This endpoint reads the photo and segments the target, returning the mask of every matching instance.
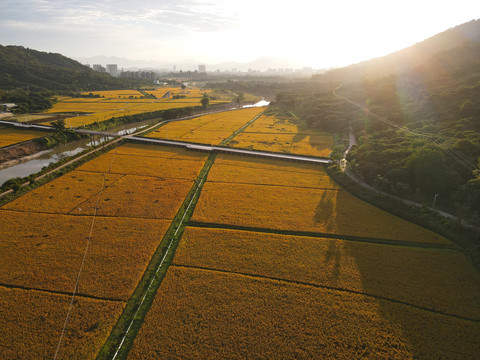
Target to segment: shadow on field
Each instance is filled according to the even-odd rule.
[[[378,299],[377,304],[372,310],[389,324],[381,335],[383,347],[392,347],[398,350],[403,354],[411,354],[412,358],[425,359],[435,359],[446,358],[465,359],[476,358],[475,354],[480,353],[480,342],[471,340],[480,332],[480,324],[435,312],[457,313],[456,309],[449,308],[447,299],[459,295],[449,292],[449,279],[444,279],[431,273],[427,273],[421,262],[429,262],[429,255],[439,250],[413,249],[409,252],[399,251],[397,247],[369,244],[360,244],[346,241],[344,247],[344,256],[351,257],[356,264],[363,293],[386,298],[394,301]],[[441,291],[442,284],[446,288]],[[431,290],[437,287],[437,291]]]

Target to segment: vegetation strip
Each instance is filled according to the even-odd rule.
[[[215,154],[211,154],[206,161],[205,164],[191,189],[164,236],[133,295],[128,302],[123,313],[111,333],[109,338],[100,352],[97,359],[109,359],[126,358],[129,350],[133,342],[154,299],[158,289],[173,259],[174,254],[184,230],[192,214],[197,201],[200,195],[200,192],[216,156]]]
[[[194,221],[189,221],[188,226],[194,227],[218,229],[227,229],[263,233],[270,233],[282,235],[302,236],[309,237],[322,238],[337,239],[351,241],[397,246],[421,248],[444,250],[462,251],[454,245],[448,245],[424,243],[387,239],[368,237],[363,237],[348,235],[299,231],[291,230],[285,230],[266,228],[259,228],[236,225],[213,223],[209,223]]]
[[[10,289],[16,289],[30,291],[35,291],[47,293],[60,295],[71,296],[71,292],[44,289],[29,287],[18,285],[12,285],[8,284],[0,283],[0,287],[2,287]],[[106,301],[121,302],[125,303],[125,301],[121,299],[115,298],[109,298],[92,295],[77,293],[76,296],[77,297],[87,298],[90,299]]]
[[[239,134],[242,132],[255,121],[264,113],[263,111],[257,115],[252,119],[245,124],[237,130],[231,135],[227,138],[223,140],[220,144],[220,145],[224,146],[226,145],[234,138]]]
[[[217,269],[205,267],[174,264],[173,264],[170,266],[181,268],[202,270],[205,271],[217,272],[227,274],[243,276],[251,278],[263,279],[282,282],[297,285],[317,288],[350,293],[369,297],[416,308],[420,310],[451,317],[457,318],[462,320],[480,323],[480,319],[476,319],[454,314],[444,312],[413,304],[408,302],[376,295],[366,293],[359,291],[325,285],[315,284],[306,282],[290,280],[281,278],[256,274],[252,274],[228,270]]]

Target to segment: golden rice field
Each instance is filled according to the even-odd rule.
[[[207,181],[203,188],[192,218],[193,221],[220,224],[225,224],[256,228],[268,228],[282,230],[314,232],[417,242],[443,244],[451,244],[448,240],[432,232],[379,209],[355,197],[346,191],[339,189],[333,189],[299,187],[294,184],[290,186],[276,186],[274,181],[264,185],[249,184],[242,178],[239,171],[231,177],[231,183],[224,183]],[[215,163],[211,171],[215,174]],[[259,175],[263,171],[258,169]]]
[[[96,214],[102,216],[127,217],[157,219],[173,219],[193,184],[193,180],[160,178],[132,175],[126,175],[110,187],[105,189],[99,197],[95,196],[80,204],[69,213],[79,215],[93,215],[96,208]]]
[[[49,134],[48,132],[35,131],[25,130],[20,130],[13,128],[7,127],[3,127],[5,128],[0,128],[0,148],[21,142],[45,136]]]
[[[292,119],[266,115],[263,115],[248,127],[231,142],[230,146],[245,148],[250,148],[258,150],[291,153],[327,157],[333,149],[333,140],[330,134],[301,129]]]
[[[205,153],[199,152],[194,152],[178,147],[165,147],[158,145],[154,145],[130,143],[126,143],[114,150],[115,154],[136,156],[141,157],[143,162],[148,160],[143,158],[150,158],[148,157],[171,159],[197,161],[205,161],[206,157]]]
[[[72,171],[30,192],[3,206],[2,209],[9,210],[66,214],[91,197],[98,193],[101,190],[103,182],[106,189],[123,176],[119,174],[107,174],[104,181],[104,174],[98,173],[91,173],[80,171]]]
[[[224,271],[276,278],[354,291],[379,297],[397,300],[429,309],[473,319],[480,320],[480,276],[461,252],[451,251],[428,250],[339,240],[220,229],[212,229],[188,227],[183,235],[175,256],[174,264],[220,270]]]
[[[204,153],[196,153],[182,149],[170,148],[164,148],[157,146],[134,144],[128,144],[118,148],[87,163],[76,169],[81,171],[120,174],[147,176],[193,180],[197,177],[207,157]]]
[[[177,358],[200,359],[243,359],[252,357],[270,359],[366,358],[379,359],[421,358],[430,359],[440,358],[473,359],[480,353],[480,343],[478,339],[480,324],[425,311],[409,306],[358,294],[309,286],[276,280],[205,270],[171,266],[136,338],[129,354],[129,359],[168,359]]]
[[[0,269],[0,283],[13,286],[69,293],[73,290],[92,225],[92,217],[35,213],[22,213],[0,209]],[[93,224],[93,230],[86,260],[83,268],[78,290],[80,294],[112,299],[128,300],[138,283],[170,223],[170,221],[142,219],[103,217],[97,216]]]
[[[57,103],[52,108],[48,110],[48,113],[57,113],[68,112],[77,113],[76,115],[66,119],[66,127],[75,127],[105,120],[115,117],[169,109],[185,107],[200,106],[200,99],[205,91],[200,89],[189,89],[184,91],[185,98],[177,99],[170,98],[160,99],[168,91],[177,93],[182,92],[182,88],[161,88],[155,91],[148,91],[159,97],[156,99],[149,99],[141,98],[143,94],[135,90],[121,90],[99,91],[91,92],[103,96],[100,98],[59,98]],[[227,100],[211,100],[211,104],[221,103]]]
[[[189,120],[175,122],[171,122],[157,129],[146,136],[150,137],[161,138],[211,144],[218,144],[231,135],[237,130],[264,110],[264,108],[247,108],[236,110],[213,114],[206,115]]]
[[[33,290],[11,289],[0,285],[0,322],[2,327],[0,339],[0,356],[3,360],[24,359],[53,359],[55,354],[67,311],[70,303],[70,296]],[[58,353],[57,359],[94,359],[98,353],[125,306],[125,302],[99,300],[82,297],[77,297],[73,307],[68,325],[66,329],[63,341]]]
[[[132,90],[126,89],[128,90],[112,90],[96,91],[92,91],[91,93],[95,95],[99,95],[104,97],[107,98],[120,98],[132,96],[136,97],[140,97],[144,95],[143,94],[136,90]],[[84,92],[83,95],[88,95],[90,92]]]
[[[320,189],[263,185],[220,183],[207,182],[204,186],[193,217],[192,221],[220,224],[226,224],[256,228],[269,228],[281,230],[302,231],[396,240],[442,244],[451,244],[448,240],[432,232],[390,214],[360,200],[344,190]]]
[[[257,184],[287,186],[305,187],[337,189],[339,187],[327,174],[323,166],[300,163],[291,163],[279,160],[267,160],[259,158],[252,158],[240,156],[236,156],[220,154],[216,157],[215,164],[211,169],[208,176],[208,181],[212,182]]]
[[[298,125],[294,123],[292,118],[268,115],[265,114],[260,117],[244,131],[252,134],[253,133],[276,134],[299,134],[297,133],[307,134],[311,133],[311,130],[299,129]]]
[[[171,222],[203,165],[205,154],[189,153],[184,150],[130,144],[98,158],[90,170],[74,170],[0,207],[0,318],[4,331],[9,332],[0,341],[0,359],[35,358],[52,358],[67,313],[68,307],[88,241],[90,240],[78,285],[76,297],[59,359],[95,358],[141,278]],[[104,181],[104,173],[106,165],[120,172],[107,174]],[[135,175],[140,171],[150,175]]]
[[[191,88],[181,89],[181,87],[171,87],[168,86],[164,87],[160,87],[155,90],[148,90],[144,92],[155,95],[159,99],[163,97],[168,91],[171,94],[170,99],[175,95],[185,96],[187,98],[196,98],[200,99],[204,93],[211,95],[213,91],[209,89]]]

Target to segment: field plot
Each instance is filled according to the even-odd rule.
[[[218,144],[223,140],[229,137],[233,133],[265,109],[262,108],[248,108],[238,110],[206,115],[194,119],[168,123],[146,136],[153,137],[204,143],[214,145]]]
[[[81,262],[92,222],[91,217],[31,213],[22,213],[0,210],[0,270],[0,283],[15,286],[61,292],[72,292]],[[89,249],[79,285],[79,293],[103,298],[127,300],[135,288],[169,225],[169,221],[140,219],[96,217]]]
[[[67,112],[78,113],[66,120],[67,127],[75,127],[105,120],[115,117],[176,108],[187,107],[200,106],[200,99],[204,91],[200,91],[200,89],[189,89],[181,94],[186,97],[174,99],[172,97],[163,99],[161,97],[168,91],[172,92],[174,88],[168,88],[148,92],[157,96],[157,99],[145,98],[143,94],[135,90],[123,90],[101,91],[92,92],[93,94],[103,96],[99,98],[62,98],[55,104],[53,108],[49,109],[47,113],[63,113]],[[212,100],[210,104],[222,103],[227,100]],[[175,88],[177,92],[183,91],[180,88]]]
[[[206,155],[202,153],[187,152],[187,150],[177,151],[162,151],[162,147],[156,146],[157,151],[152,150],[150,157],[146,151],[149,147],[135,144],[121,147],[95,159],[78,168],[78,170],[92,172],[108,172],[118,174],[140,175],[166,178],[189,179],[191,180],[196,178],[206,159]]]
[[[269,185],[263,185],[220,183],[207,182],[204,186],[192,218],[193,221],[209,223],[226,224],[254,228],[268,228],[280,230],[302,231],[385,239],[442,244],[451,244],[448,240],[434,233],[381,210],[355,197],[344,190],[273,186]],[[239,183],[243,180],[236,178]]]
[[[96,213],[101,216],[130,217],[134,217],[160,219],[173,219],[178,210],[193,184],[193,180],[161,178],[131,175],[126,175],[113,185],[103,191],[98,201],[96,197],[92,197],[85,202],[75,207],[70,214],[85,215],[93,215],[96,204],[97,208]]]
[[[333,149],[333,140],[330,134],[308,130],[304,130],[300,128],[291,119],[265,115],[263,115],[236,137],[229,145],[232,146],[267,151],[282,152],[327,157]]]
[[[170,93],[170,97],[166,96],[164,100],[172,99],[174,95],[181,96],[185,96],[185,98],[196,98],[201,99],[201,98],[205,92],[208,96],[213,92],[209,89],[189,88],[183,89],[180,87],[170,87],[161,87],[154,90],[148,90],[145,92],[155,95],[159,100],[168,93]]]
[[[31,211],[53,213],[67,213],[86,200],[100,191],[104,179],[104,175],[100,173],[89,173],[81,171],[72,171],[46,184],[3,206],[2,209],[22,211]],[[123,175],[115,174],[108,174],[105,178],[105,187],[108,188],[111,184],[120,179]]]
[[[464,254],[458,252],[418,249],[362,243],[332,239],[293,236],[222,229],[209,229],[188,227],[183,235],[175,256],[174,264],[262,276],[343,289],[404,302],[435,311],[480,320],[480,276],[468,262]]]
[[[8,127],[0,128],[0,148],[21,142],[45,136],[51,133],[38,131],[20,130]]]
[[[11,289],[0,286],[0,321],[2,325],[0,340],[0,358],[4,360],[29,359],[53,359],[60,336],[70,301],[70,296],[49,293],[31,290]],[[58,354],[57,359],[94,359],[121,313],[125,304],[121,302],[107,301],[78,297],[73,308],[70,320],[65,333],[64,340]]]
[[[194,152],[187,150],[183,148],[169,147],[163,147],[159,145],[136,144],[132,143],[127,143],[115,149],[116,154],[137,156],[144,157],[151,157],[171,159],[176,159],[192,160],[204,161],[206,158],[206,154],[199,152]]]
[[[475,358],[480,351],[478,339],[480,324],[427,312],[408,306],[361,295],[268,279],[172,266],[166,276],[129,354],[129,359],[166,359],[177,358],[200,359],[243,359],[252,357],[273,359],[356,358],[444,358],[467,359]]]
[[[112,90],[96,91],[92,91],[93,94],[102,96],[106,98],[123,98],[132,96],[133,97],[140,97],[144,95],[137,90],[133,90],[127,89],[125,90]],[[88,93],[84,91],[83,95],[88,95]]]
[[[210,171],[208,177],[209,182],[240,183],[289,186],[336,189],[340,187],[329,177],[322,165],[315,165],[299,163],[289,163],[279,160],[269,160],[231,155],[219,154],[216,159],[214,165]]]

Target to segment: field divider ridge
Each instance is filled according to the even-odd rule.
[[[70,297],[71,297],[72,293],[67,291],[45,289],[30,287],[19,285],[0,283],[0,287],[11,289],[13,290],[18,289],[16,290],[35,291],[50,294],[60,295],[64,295]],[[97,300],[104,301],[119,302],[126,303],[125,299],[103,297],[99,296],[86,294],[77,292],[75,297],[92,299]]]
[[[463,251],[454,244],[448,245],[429,243],[423,243],[410,241],[367,237],[363,237],[351,235],[303,231],[252,227],[237,225],[201,222],[193,220],[186,224],[190,227],[220,229],[235,230],[262,233],[268,233],[281,235],[300,236],[318,238],[322,238],[342,240],[376,244],[397,246],[442,250],[446,250],[462,252]]]
[[[97,359],[125,359],[139,330],[172,261],[177,247],[186,225],[193,213],[196,204],[200,195],[201,189],[206,180],[209,171],[215,160],[216,154],[210,154],[198,176],[176,215],[172,221],[170,226],[163,237],[161,242],[153,256],[133,294],[128,301],[124,310],[97,357]]]
[[[263,111],[258,114],[252,119],[250,120],[241,127],[233,132],[230,136],[222,141],[219,145],[221,146],[225,146],[234,138],[239,134],[241,133],[255,121],[265,112]]]

